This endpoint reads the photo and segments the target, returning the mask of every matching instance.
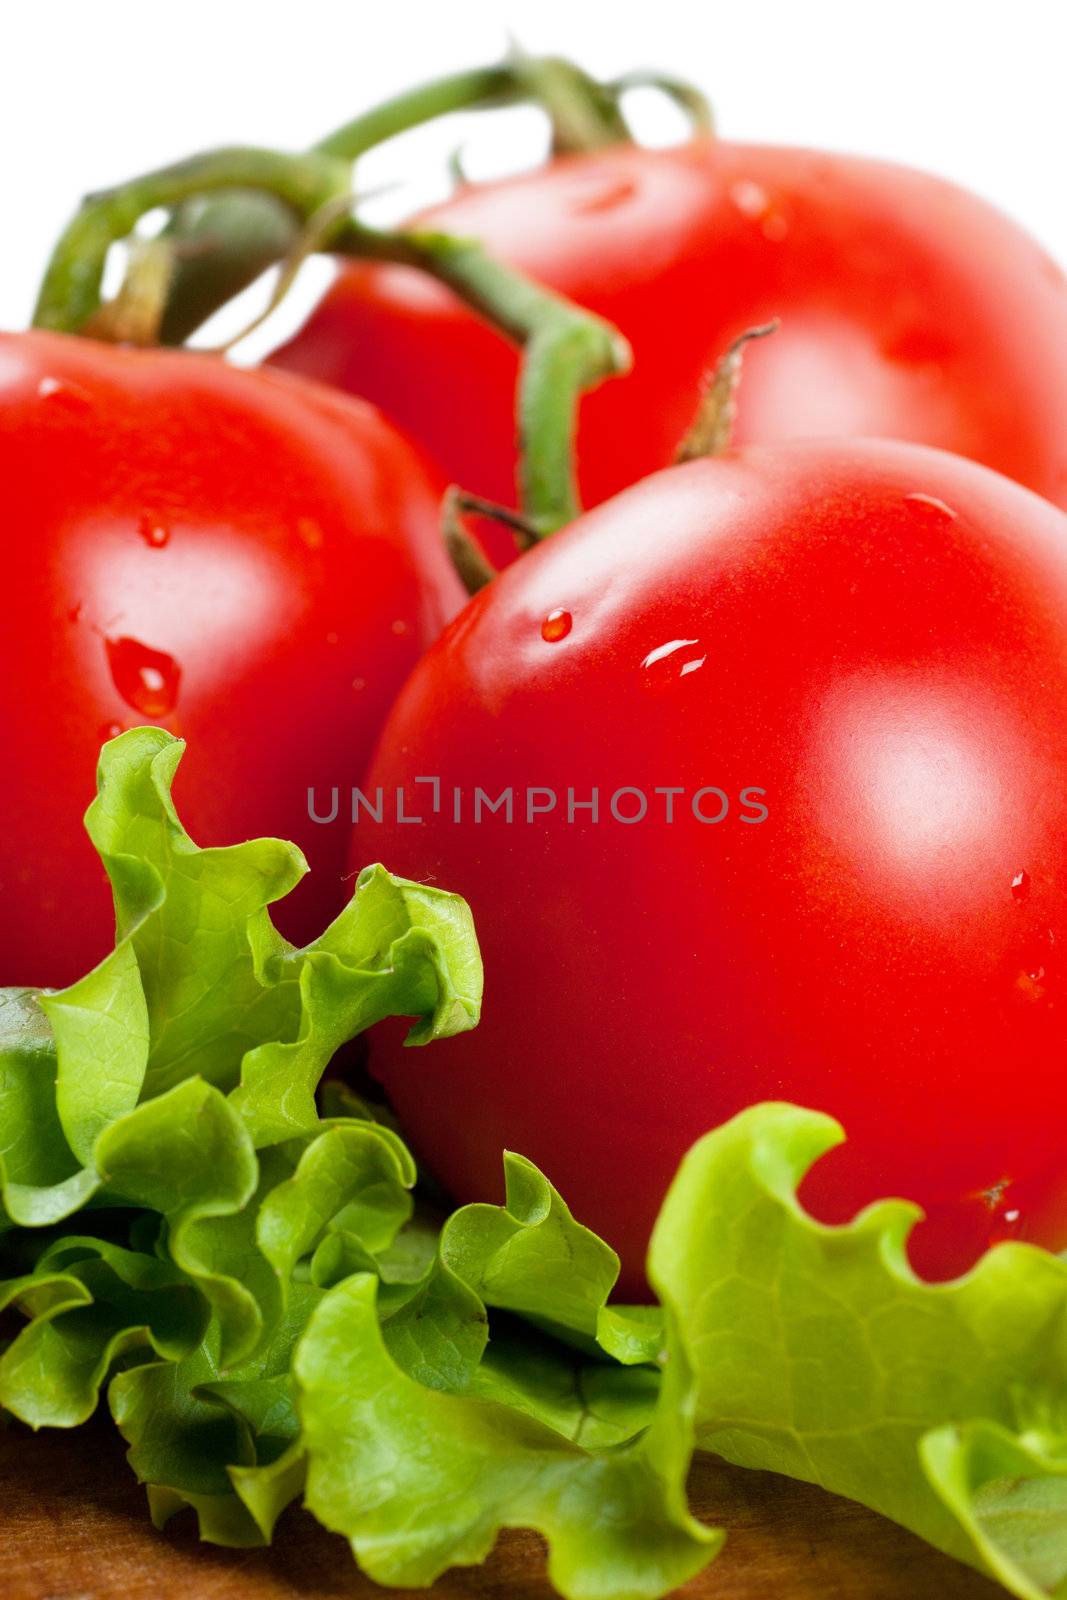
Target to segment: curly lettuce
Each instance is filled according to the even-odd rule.
[[[116,947],[91,973],[63,991],[0,990],[0,1305],[24,1319],[0,1354],[0,1406],[30,1426],[78,1427],[103,1402],[121,1431],[156,1525],[191,1512],[205,1539],[240,1547],[268,1543],[280,1512],[296,1499],[350,1543],[357,1561],[379,1584],[427,1585],[449,1566],[483,1560],[502,1528],[533,1527],[547,1540],[549,1577],[566,1600],[658,1600],[712,1561],[724,1536],[690,1516],[684,1487],[694,1449],[812,1481],[876,1508],[1030,1600],[1067,1597],[1067,1263],[1027,1245],[998,1245],[962,1280],[931,1286],[910,1272],[906,1245],[916,1208],[888,1199],[839,1228],[817,1224],[796,1199],[807,1169],[843,1135],[831,1119],[787,1105],[760,1105],[706,1136],[684,1159],[655,1227],[648,1268],[659,1304],[623,1307],[611,1301],[619,1262],[529,1161],[504,1154],[505,1202],[437,1214],[399,1132],[324,1073],[340,1047],[384,1016],[412,1018],[408,1042],[418,1047],[477,1025],[483,977],[469,909],[458,897],[368,868],[349,902],[319,939],[298,950],[275,930],[269,910],[307,870],[295,847],[270,839],[203,851],[184,832],[170,796],[183,745],[159,729],[135,729],[105,747],[87,827],[111,881],[116,909]]]
[[[802,1210],[796,1191],[812,1163],[845,1137],[832,1118],[785,1104],[754,1107],[704,1138],[684,1160],[659,1217],[650,1252],[651,1279],[678,1321],[696,1382],[695,1428],[698,1444],[741,1466],[769,1469],[815,1483],[879,1510],[945,1551],[984,1570],[1024,1600],[1067,1594],[1067,1262],[1033,1246],[1009,1242],[994,1247],[963,1279],[937,1284],[924,1283],[909,1268],[905,1246],[919,1209],[898,1199],[879,1202],[842,1227],[821,1226]]]

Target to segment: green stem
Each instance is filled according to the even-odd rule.
[[[161,339],[167,345],[183,344],[215,312],[289,254],[297,244],[300,231],[291,214],[272,195],[252,190],[196,199],[183,205],[172,219],[167,232],[175,245],[175,265],[170,291],[161,322]],[[403,92],[331,132],[313,147],[315,153],[350,163],[379,144],[417,126],[459,110],[488,109],[511,102],[519,92],[513,69],[506,63],[459,72]]]
[[[349,164],[320,155],[290,156],[251,147],[233,147],[204,154],[146,175],[116,189],[88,197],[60,239],[44,276],[34,316],[35,327],[77,332],[98,309],[105,262],[111,246],[129,236],[142,216],[159,207],[170,209],[215,190],[232,189],[264,192],[293,218],[298,228],[323,205],[350,190]]]
[[[630,363],[630,347],[614,327],[499,262],[476,241],[429,233],[381,233],[349,219],[331,242],[332,251],[357,257],[383,259],[416,267],[448,285],[464,302],[524,350],[517,402],[520,449],[519,494],[523,518],[537,538],[547,537],[581,512],[574,463],[574,441],[580,396],[610,376],[626,371]]]
[[[520,495],[523,518],[537,537],[545,537],[579,513],[572,449],[581,393],[629,365],[629,346],[612,326],[491,258],[479,243],[434,233],[386,233],[343,215],[322,242],[333,253],[413,266],[447,285],[472,309],[525,350],[518,399],[520,450]],[[170,209],[193,198],[234,188],[267,194],[303,228],[348,192],[349,165],[328,154],[289,155],[240,146],[209,153],[147,175],[87,200],[57,245],[45,277],[35,317],[35,326],[76,333],[99,311],[105,262],[111,246],[131,233],[142,216],[159,207]]]
[[[671,75],[647,69],[638,69],[627,73],[605,86],[617,101],[628,91],[634,89],[652,89],[664,96],[681,110],[689,120],[694,134],[698,136],[708,136],[714,133],[714,116],[710,103],[704,94],[692,84]]]
[[[533,57],[516,50],[512,58],[516,83],[526,88],[528,98],[541,105],[549,117],[552,128],[552,150],[556,154],[596,150],[631,140],[630,130],[619,108],[618,95],[610,86],[599,83],[575,64],[561,57]]]
[[[353,163],[370,150],[400,134],[457,111],[489,109],[526,102],[541,104],[552,122],[554,151],[595,148],[630,137],[616,103],[616,93],[564,60],[528,57],[517,51],[503,63],[459,72],[404,91],[337,128],[313,146],[313,153]],[[298,241],[292,219],[273,197],[253,190],[185,204],[172,220],[169,231],[176,248],[171,288],[160,324],[163,343],[180,344],[190,337],[211,315],[289,253]]]
[[[454,74],[401,93],[347,122],[319,141],[313,147],[317,152],[353,162],[371,149],[408,130],[459,110],[486,109],[512,103],[521,90],[513,65],[506,62]]]

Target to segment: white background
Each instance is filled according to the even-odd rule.
[[[25,325],[49,246],[81,193],[214,143],[247,142],[300,148],[369,103],[429,76],[500,56],[511,31],[527,49],[568,52],[602,76],[647,63],[690,77],[710,93],[724,137],[815,145],[878,155],[940,171],[989,197],[1029,227],[1063,261],[1067,255],[1067,0],[705,0],[568,0],[192,0],[51,0],[7,0],[0,12],[0,146],[3,176],[3,254],[0,266],[0,327]],[[360,167],[361,188],[396,180],[416,164],[423,174],[418,192],[377,203],[401,212],[407,202],[432,197],[447,152],[461,144],[476,175],[536,159],[542,132],[535,112],[455,118],[430,133],[410,135]],[[662,107],[646,106],[643,126],[651,141],[670,140],[678,126]]]

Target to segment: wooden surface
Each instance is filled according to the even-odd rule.
[[[383,1600],[388,1593],[359,1576],[344,1541],[323,1531],[306,1512],[289,1510],[269,1551],[230,1552],[199,1544],[188,1517],[177,1518],[165,1535],[157,1534],[148,1521],[144,1497],[125,1464],[120,1443],[107,1425],[94,1425],[71,1436],[52,1431],[33,1436],[16,1425],[0,1433],[0,1597],[4,1600],[317,1600]],[[882,1519],[818,1490],[767,1474],[737,1471],[702,1456],[694,1473],[692,1491],[696,1514],[729,1528],[727,1548],[705,1573],[676,1593],[687,1600],[947,1600],[994,1600],[1004,1592]],[[531,1535],[504,1534],[491,1560],[481,1569],[458,1569],[438,1581],[430,1600],[549,1600],[540,1541]]]

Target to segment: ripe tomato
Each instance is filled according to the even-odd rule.
[[[421,662],[392,710],[363,794],[383,788],[383,826],[361,811],[354,854],[464,893],[474,912],[487,968],[482,1026],[418,1061],[383,1034],[373,1058],[408,1134],[459,1199],[496,1197],[505,1146],[539,1162],[578,1214],[621,1251],[626,1292],[638,1293],[647,1234],[679,1157],[698,1136],[751,1102],[786,1098],[839,1116],[850,1142],[819,1166],[808,1192],[818,1213],[835,1221],[884,1193],[902,1193],[930,1210],[915,1239],[916,1262],[933,1276],[958,1270],[1001,1233],[1067,1246],[1067,1169],[1062,1146],[1067,1038],[1067,518],[999,475],[948,454],[894,442],[820,441],[751,448],[658,474],[580,519],[484,589]],[[475,787],[494,801],[511,785],[515,808],[472,818]],[[422,826],[390,823],[396,787]],[[415,779],[440,778],[440,812],[428,810],[433,787]],[[599,789],[599,821],[584,805]]]
[[[632,374],[606,384],[583,403],[579,441],[580,480],[585,504],[594,504],[670,462],[695,409],[702,376],[740,332],[778,316],[781,331],[749,353],[735,434],[738,443],[813,436],[883,435],[932,444],[982,461],[1067,507],[1067,368],[1067,280],[1034,241],[983,201],[941,180],[893,165],[826,153],[701,141],[678,149],[651,151],[627,146],[558,161],[527,176],[467,190],[419,220],[430,226],[481,238],[493,252],[617,324],[633,345]],[[462,488],[513,503],[515,354],[446,291],[402,266],[348,264],[301,332],[272,358],[277,364],[367,396],[418,439]],[[509,537],[495,529],[488,535],[498,562],[513,556]]]
[[[124,727],[151,721],[190,738],[192,748],[177,782],[178,809],[199,843],[224,843],[264,833],[298,841],[315,871],[295,896],[285,931],[302,938],[317,933],[343,896],[344,839],[308,821],[307,792],[343,748],[345,770],[357,777],[399,683],[463,597],[439,544],[437,488],[412,449],[368,406],[283,375],[241,372],[212,357],[128,351],[56,334],[0,335],[0,468],[5,494],[5,625],[0,643],[0,698],[5,778],[0,806],[0,969],[6,982],[60,984],[83,972],[110,947],[111,912],[106,880],[81,825],[101,742]]]

